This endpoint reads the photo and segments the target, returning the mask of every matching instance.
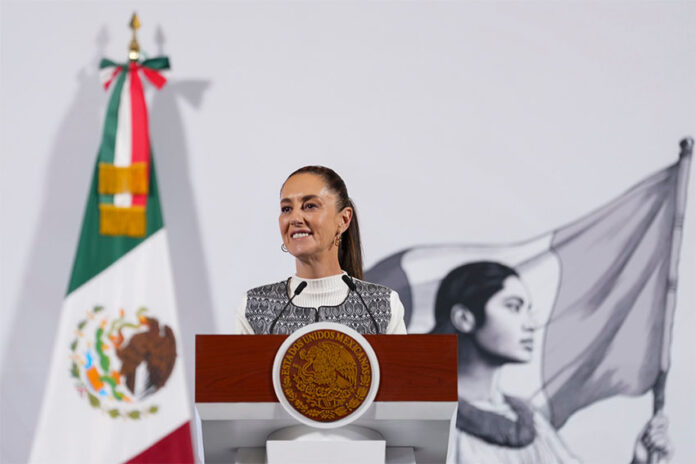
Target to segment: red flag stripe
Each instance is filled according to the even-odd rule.
[[[186,422],[168,435],[163,438],[147,449],[126,462],[126,464],[165,464],[188,464],[194,462],[190,430],[190,422]]]
[[[119,66],[115,68],[110,77],[105,83],[104,81],[104,89],[107,90],[116,77],[122,69],[122,68],[123,67]]]
[[[159,89],[160,89],[164,86],[166,82],[166,78],[160,73],[154,70],[150,69],[146,67],[141,67],[142,70],[146,78],[154,85]]]
[[[143,88],[138,72],[140,68],[136,62],[130,62],[131,83],[130,87],[131,107],[132,143],[132,152],[131,163],[143,162],[146,164],[149,178],[149,165],[150,159],[149,136],[147,111]],[[132,206],[145,206],[146,202],[147,196],[143,194],[134,194],[132,197]]]

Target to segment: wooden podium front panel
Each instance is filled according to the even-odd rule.
[[[196,335],[195,398],[196,403],[253,402],[278,402],[273,388],[271,371],[276,352],[287,336],[283,335]],[[375,401],[457,401],[457,335],[365,335],[378,357],[380,368],[380,385]]]
[[[380,386],[374,401],[457,401],[457,335],[366,335],[365,337],[373,348],[377,356],[380,367]]]

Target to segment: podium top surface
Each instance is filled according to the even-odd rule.
[[[195,403],[278,402],[273,386],[271,369],[276,352],[287,336],[283,335],[196,335]],[[364,335],[377,354],[381,375],[380,385],[375,401],[457,401],[457,335],[420,335]]]

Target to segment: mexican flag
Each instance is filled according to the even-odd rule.
[[[112,90],[107,110],[102,140],[92,180],[72,273],[63,305],[40,415],[31,453],[31,463],[194,462],[190,433],[190,408],[186,387],[167,237],[162,218],[155,167],[150,147],[143,81],[149,81],[159,88],[166,82],[161,72],[169,67],[168,58],[162,57],[120,64],[104,59],[101,64],[104,87]]]
[[[500,382],[505,392],[530,399],[550,420],[555,427],[561,427],[573,413],[597,401],[616,395],[637,396],[654,389],[658,410],[664,400],[664,381],[669,365],[669,349],[675,299],[677,271],[686,197],[686,191],[693,140],[683,140],[680,161],[650,176],[619,197],[576,221],[534,238],[513,244],[433,244],[413,247],[384,258],[367,272],[367,280],[387,285],[397,291],[404,303],[408,333],[426,333],[434,330],[436,295],[442,281],[452,270],[474,262],[495,262],[514,268],[531,296],[534,318],[539,324],[534,336],[534,356],[530,363],[523,365],[506,365]]]

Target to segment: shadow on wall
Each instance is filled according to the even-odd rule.
[[[212,333],[215,329],[212,303],[200,230],[189,173],[189,159],[183,122],[179,106],[181,102],[187,102],[197,109],[201,105],[204,93],[210,82],[197,80],[178,80],[172,79],[160,90],[156,92],[150,108],[150,131],[160,187],[164,219],[169,241],[179,319],[180,335],[183,356],[185,361],[189,397],[193,402],[195,339],[195,333]]]
[[[97,37],[97,55],[77,77],[78,83],[76,94],[59,127],[47,165],[43,202],[18,300],[13,309],[15,315],[0,385],[0,422],[11,427],[3,426],[0,436],[0,463],[24,463],[28,460],[50,368],[51,355],[79,235],[87,193],[102,132],[103,111],[109,94],[99,84],[97,66],[108,41],[107,29],[103,28]],[[159,177],[165,224],[168,233],[182,344],[181,351],[185,359],[189,397],[193,399],[195,333],[214,332],[214,320],[206,267],[191,184],[188,172],[188,153],[178,101],[183,100],[198,108],[209,82],[200,81],[173,81],[156,93],[150,109],[150,131]],[[158,30],[160,50],[163,36]]]
[[[191,186],[189,155],[180,105],[185,102],[197,110],[202,106],[204,93],[210,85],[210,81],[169,79],[166,85],[155,93],[149,109],[149,120],[151,143],[157,169],[165,227],[168,236],[179,322],[180,337],[186,369],[187,388],[191,405],[193,405],[195,372],[194,368],[195,352],[195,333],[214,333],[215,325],[208,275],[192,185]],[[165,55],[165,36],[161,27],[157,26],[155,36],[159,56]],[[176,56],[171,59],[172,74],[176,74]],[[190,429],[195,433],[195,423]]]
[[[0,440],[2,453],[0,459],[4,463],[27,463],[48,376],[62,302],[66,292],[92,173],[102,130],[100,110],[105,106],[106,95],[99,83],[97,65],[108,39],[107,31],[103,28],[96,40],[97,54],[77,76],[77,89],[73,100],[58,128],[46,166],[43,200],[35,231],[27,230],[33,237],[18,300],[13,307],[14,321],[3,365],[5,370],[2,375],[0,401],[0,421],[11,426],[3,426]]]

